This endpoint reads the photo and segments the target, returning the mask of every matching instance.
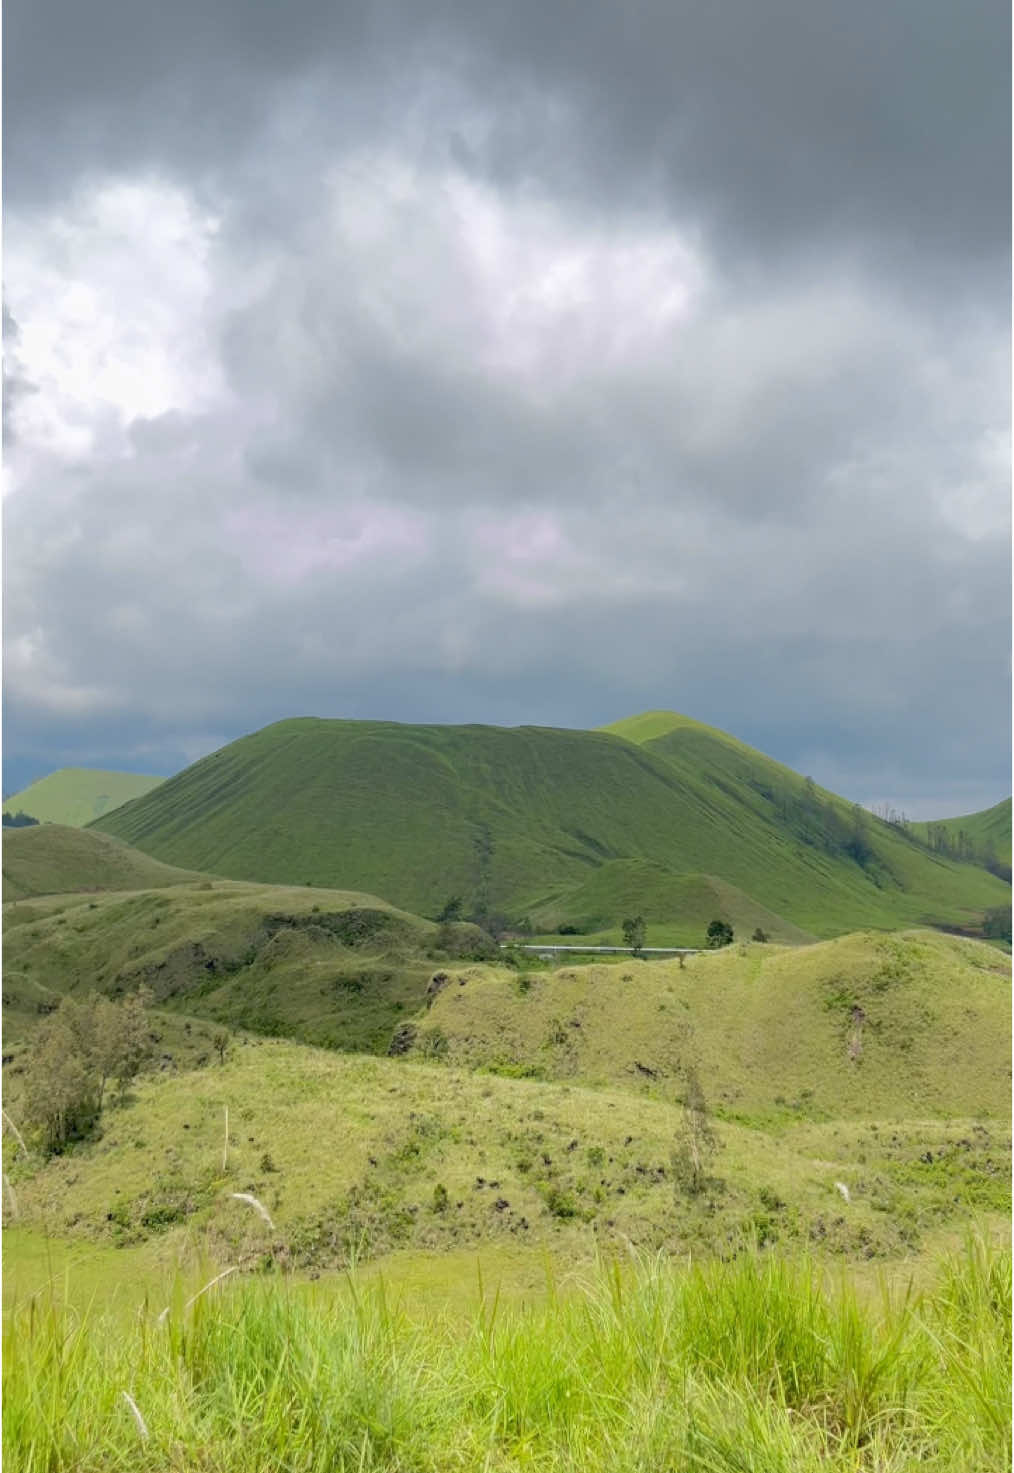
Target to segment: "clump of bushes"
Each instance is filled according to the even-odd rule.
[[[83,1138],[93,1129],[101,1113],[109,1083],[115,1083],[123,1092],[152,1054],[147,1008],[151,994],[143,990],[117,1003],[99,993],[81,1001],[66,997],[40,1024],[26,1058],[26,1082],[25,1105],[27,1123],[45,1154],[59,1153],[73,1140]]]

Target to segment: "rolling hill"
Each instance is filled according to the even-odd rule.
[[[52,823],[79,827],[156,788],[164,779],[159,777],[84,768],[64,768],[46,776],[4,800],[3,811],[12,815],[21,811],[45,823]]]
[[[501,969],[471,967],[437,991],[418,1026],[412,1049],[420,1057],[442,1056],[451,1065],[544,1079],[574,1079],[679,1099],[688,1066],[698,1070],[716,1109],[729,1118],[768,1125],[793,1118],[1002,1116],[1008,1108],[1010,1089],[1010,971],[1008,957],[982,942],[925,931],[889,934],[861,932],[802,947],[741,944],[686,959],[575,967],[512,978]]]
[[[233,1039],[225,1065],[144,1075],[125,1102],[111,1107],[98,1136],[49,1161],[16,1158],[13,1177],[22,1219],[66,1234],[124,1244],[200,1230],[219,1261],[262,1266],[268,1249],[289,1265],[320,1269],[397,1247],[446,1250],[492,1240],[591,1253],[602,1247],[727,1248],[752,1235],[851,1256],[897,1255],[972,1210],[1005,1214],[1008,1200],[1009,984],[1002,956],[980,943],[914,932],[904,937],[852,936],[802,949],[748,947],[686,963],[632,963],[632,974],[595,966],[518,978],[499,968],[457,967],[415,1012],[412,1052],[395,1058],[337,1055],[279,1040]],[[696,1203],[675,1183],[688,1065],[699,1071],[722,1146],[707,1200]],[[254,1193],[274,1218],[271,1233],[234,1195]],[[17,1078],[9,1080],[6,1108],[18,1115]],[[227,1163],[222,1156],[223,1117],[230,1132]]]
[[[1009,887],[979,869],[931,854],[911,836],[873,818],[732,738],[669,713],[652,713],[609,731],[437,726],[305,718],[280,722],[230,744],[94,825],[167,863],[247,880],[367,890],[418,914],[435,915],[451,895],[462,896],[470,913],[579,922],[595,874],[607,892],[615,875],[616,895],[595,897],[596,918],[617,925],[629,903],[629,868],[603,869],[617,861],[651,861],[653,894],[668,893],[677,913],[686,876],[714,876],[790,927],[821,937],[859,927],[935,923],[975,928],[985,908],[1009,903]]]
[[[131,890],[178,885],[204,878],[196,873],[166,865],[111,836],[55,823],[26,828],[4,830],[2,845],[3,901],[17,901],[36,896],[109,890]]]
[[[400,1019],[422,1007],[434,964],[431,955],[437,928],[370,895],[247,884],[182,875],[168,887],[43,897],[5,906],[3,1021],[7,1047],[28,1039],[38,1018],[67,993],[80,996],[97,989],[115,997],[146,985],[158,1009],[351,1051],[386,1052]],[[475,927],[452,927],[456,945],[467,953]],[[74,834],[102,845],[131,852],[106,836]],[[138,855],[155,872],[165,868]]]

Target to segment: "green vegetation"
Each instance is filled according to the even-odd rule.
[[[1011,802],[1009,798],[989,809],[954,818],[909,824],[909,828],[935,853],[978,864],[1009,883],[1011,878]]]
[[[61,1151],[73,1140],[85,1138],[95,1127],[104,1105],[107,1083],[115,1081],[123,1093],[152,1051],[145,997],[141,992],[117,1004],[95,993],[80,1002],[65,996],[56,1010],[44,1018],[36,1030],[23,1063],[26,1131],[37,1135],[42,1151],[51,1154]]]
[[[3,838],[3,896],[5,903],[37,896],[106,890],[130,890],[187,884],[205,878],[190,871],[172,868],[105,834],[52,824],[8,831]]]
[[[84,768],[65,768],[52,773],[5,799],[3,805],[4,811],[13,813],[17,809],[22,809],[34,816],[41,822],[80,827],[151,791],[165,780],[159,777]]]
[[[711,874],[675,874],[668,867],[651,860],[629,859],[607,861],[589,873],[588,878],[558,900],[531,909],[530,918],[539,936],[580,935],[589,941],[607,944],[621,939],[617,918],[640,914],[651,928],[652,944],[700,946],[708,921],[717,914],[729,917],[737,932],[748,933],[760,926],[773,940],[790,944],[812,941],[816,937],[764,907],[735,886]]]
[[[1009,1112],[1010,968],[1004,953],[984,943],[922,931],[889,936],[860,933],[799,949],[740,943],[678,961],[655,961],[635,967],[598,964],[529,974],[525,991],[504,971],[476,965],[461,972],[459,984],[442,990],[418,1026],[415,1048],[425,1048],[428,1030],[440,1030],[449,1064],[554,1079],[609,1083],[671,1099],[680,1098],[686,1067],[695,1066],[718,1115],[766,1125],[789,1119],[1003,1117]]]
[[[111,1100],[97,1133],[47,1162],[14,1149],[7,1166],[21,1222],[57,1234],[132,1244],[167,1231],[199,1233],[218,1262],[255,1266],[267,1260],[317,1271],[398,1249],[457,1249],[481,1242],[565,1243],[578,1258],[605,1244],[726,1252],[744,1236],[860,1258],[897,1256],[974,1212],[1002,1215],[1008,1209],[1009,997],[1002,956],[984,944],[921,934],[909,938],[851,937],[805,950],[733,947],[678,964],[644,963],[627,978],[618,968],[581,968],[520,979],[501,969],[473,966],[444,971],[407,1028],[402,1057],[372,1058],[235,1035],[218,1058],[206,1043],[204,1067],[140,1076],[127,1098]],[[678,1167],[689,1111],[704,1161],[707,1123],[721,1147],[720,1173],[701,1165],[705,1191],[682,1191]],[[20,1128],[25,1077],[20,1056],[6,1070],[5,1110]],[[235,1192],[253,1194],[271,1215],[272,1230],[236,1206]]]
[[[726,921],[720,918],[715,918],[709,923],[706,934],[706,943],[709,949],[719,949],[732,944],[734,937],[733,927]]]
[[[625,945],[633,951],[635,955],[639,955],[643,950],[646,936],[646,928],[643,916],[638,915],[624,919],[622,926],[622,932]]]
[[[1008,902],[1006,886],[980,869],[932,855],[910,835],[857,809],[731,738],[680,718],[656,715],[606,732],[437,726],[302,719],[277,723],[216,752],[96,825],[166,862],[262,882],[365,888],[422,915],[436,916],[450,897],[464,897],[464,913],[478,919],[499,914],[534,923],[577,923],[587,909],[580,891],[597,871],[617,862],[648,861],[657,867],[653,892],[678,904],[680,875],[718,875],[762,909],[747,924],[788,940],[784,926],[824,937],[862,926],[939,923],[975,929],[985,909]],[[645,904],[603,896],[595,922],[615,927],[630,913],[680,924],[679,910],[656,916]]]
[[[354,1470],[542,1469],[549,1473],[635,1473],[671,1467],[694,1473],[740,1473],[744,1469],[800,1473],[1007,1470],[1009,1463],[1011,1259],[972,1240],[963,1256],[946,1260],[929,1290],[868,1303],[843,1284],[828,1289],[813,1266],[749,1254],[733,1262],[674,1267],[646,1260],[627,1270],[606,1261],[586,1282],[537,1306],[511,1310],[484,1292],[465,1322],[391,1303],[381,1283],[306,1294],[280,1284],[221,1282],[186,1298],[181,1284],[164,1315],[147,1305],[129,1326],[109,1322],[95,1306],[80,1316],[45,1301],[13,1306],[4,1329],[4,1447],[23,1471],[182,1468],[201,1473]]]
[[[149,986],[161,1016],[201,1017],[221,1026],[289,1036],[341,1049],[386,1052],[396,1028],[421,1007],[435,965],[446,956],[437,943],[442,939],[467,957],[482,939],[472,926],[449,926],[442,938],[433,924],[396,910],[377,898],[354,893],[249,885],[200,878],[162,890],[42,897],[5,907],[4,1034],[8,1051],[30,1037],[38,1019],[68,993],[79,998],[95,988],[113,998]],[[132,853],[105,836],[62,831],[75,839]]]
[[[39,820],[19,810],[12,813],[4,811],[2,817],[2,824],[4,828],[19,828],[30,827],[38,824]]]

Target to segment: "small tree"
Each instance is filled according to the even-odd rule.
[[[220,1065],[224,1065],[225,1056],[229,1042],[229,1033],[224,1029],[219,1029],[215,1031],[212,1040],[212,1046],[219,1055]]]
[[[436,919],[441,923],[452,923],[462,920],[463,903],[462,896],[454,895],[448,898]]]
[[[643,949],[645,940],[646,930],[644,918],[639,915],[632,918],[625,919],[622,924],[622,932],[625,945],[632,949],[634,955],[639,955]]]
[[[683,1191],[692,1196],[699,1196],[708,1184],[708,1170],[721,1145],[712,1126],[708,1107],[695,1069],[691,1068],[687,1070],[683,1115],[671,1156],[671,1165],[675,1192]]]
[[[707,946],[712,949],[718,949],[731,944],[734,939],[734,932],[732,926],[724,920],[716,918],[709,923],[706,934]]]
[[[754,931],[752,935],[752,940],[756,942],[765,943],[769,940],[767,933],[762,928],[758,926]]]
[[[118,1004],[98,993],[81,1002],[65,996],[58,1008],[41,1023],[27,1055],[26,1114],[39,1133],[44,1151],[59,1152],[71,1141],[88,1134],[100,1114],[108,1081],[115,1078],[122,1091],[136,1074],[150,1052],[146,1008],[149,994],[142,991]]]
[[[61,1152],[69,1142],[87,1135],[98,1116],[100,1107],[96,1079],[86,1066],[67,1012],[61,1007],[41,1023],[28,1055],[25,1101],[26,1117],[39,1134],[43,1150],[49,1154]]]

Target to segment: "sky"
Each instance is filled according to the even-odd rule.
[[[977,810],[1010,793],[1010,14],[1007,0],[765,0],[557,0],[287,0],[176,0],[8,0],[4,15],[4,793],[65,764],[168,774],[242,734],[291,715],[593,727],[645,709],[670,708],[723,728],[851,799],[927,817]]]

